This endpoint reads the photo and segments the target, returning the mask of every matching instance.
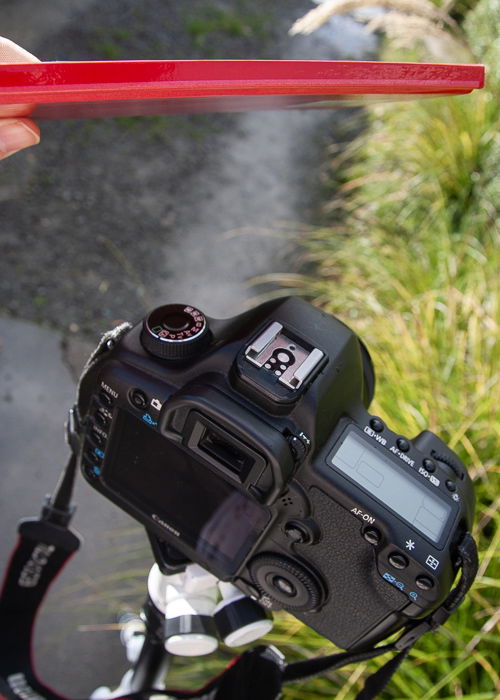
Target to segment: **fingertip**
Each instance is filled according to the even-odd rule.
[[[40,130],[37,124],[29,119],[0,119],[0,159],[5,158],[23,149],[36,145],[40,142]]]
[[[17,120],[22,123],[25,128],[32,133],[34,139],[35,139],[32,145],[37,145],[40,141],[40,129],[37,123],[30,119],[22,118],[22,119]]]

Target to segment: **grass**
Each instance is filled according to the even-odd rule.
[[[500,524],[498,490],[500,468],[497,461],[499,439],[498,378],[498,236],[490,235],[480,246],[473,237],[447,238],[422,227],[417,237],[404,243],[371,233],[362,240],[353,237],[338,241],[334,252],[331,233],[318,232],[311,241],[317,275],[290,280],[295,290],[312,296],[319,305],[342,318],[367,341],[377,371],[378,385],[373,410],[403,434],[414,435],[426,427],[438,433],[464,459],[475,482],[477,503],[475,535],[481,551],[481,572],[467,601],[440,632],[422,639],[391,685],[384,698],[496,697],[500,684],[498,676],[498,589]],[[330,697],[334,689],[320,678],[285,695],[286,699]],[[294,649],[298,640],[293,623],[284,620],[281,636],[289,641],[277,646]],[[342,688],[338,697],[352,697],[347,689],[353,679],[350,671],[333,676],[333,686]],[[308,654],[316,647],[305,629],[299,647]],[[322,245],[328,250],[322,258],[319,251]],[[374,669],[377,662],[365,666]]]
[[[91,48],[99,54],[103,59],[110,60],[122,60],[127,58],[126,51],[126,43],[133,35],[132,31],[126,28],[116,27],[112,29],[96,28],[90,41]]]
[[[184,30],[190,38],[194,46],[205,49],[210,42],[217,42],[217,36],[221,34],[234,38],[252,37],[265,38],[269,36],[268,15],[256,9],[245,0],[240,0],[231,7],[225,7],[208,2],[200,6],[187,15],[184,20]]]
[[[306,296],[353,327],[367,343],[373,357],[378,379],[374,410],[398,431],[411,436],[428,427],[441,436],[462,458],[474,480],[477,502],[474,533],[480,548],[480,572],[468,599],[440,631],[421,639],[383,694],[384,698],[463,698],[469,700],[497,698],[500,692],[499,575],[500,532],[498,447],[500,443],[499,379],[500,147],[498,73],[500,3],[496,0],[481,0],[464,21],[472,54],[488,65],[488,88],[464,98],[446,98],[373,107],[370,113],[370,126],[364,134],[331,160],[332,186],[336,187],[327,208],[331,225],[302,236],[302,263],[308,274],[274,275],[257,281],[278,283],[290,293]],[[380,665],[377,661],[285,690],[286,700],[335,697],[352,699],[362,686],[360,678]],[[283,651],[313,656],[321,645],[317,637],[285,616],[276,631]]]

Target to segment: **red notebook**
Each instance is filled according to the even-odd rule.
[[[465,94],[484,85],[484,67],[480,65],[370,62],[359,61],[217,60],[159,61],[52,62],[0,65],[0,105],[19,105],[8,110],[18,116],[30,115],[44,119],[128,116],[181,113],[250,111],[257,110],[341,106],[370,99],[402,99],[412,96]]]

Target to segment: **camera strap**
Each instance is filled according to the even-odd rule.
[[[81,542],[80,536],[66,526],[49,521],[53,514],[50,507],[45,506],[43,518],[22,520],[18,529],[19,537],[6,572],[0,599],[0,700],[69,700],[44,684],[37,676],[32,657],[32,641],[36,616],[50,586],[79,547]],[[161,691],[157,689],[120,696],[125,700],[148,700],[152,695],[156,698],[192,698],[198,700],[260,700],[277,700],[281,691],[284,663],[283,656],[272,647],[260,646],[249,650],[233,660],[227,668],[201,688],[194,691],[172,690]]]
[[[32,659],[32,639],[36,615],[43,601],[48,588],[80,546],[81,540],[80,536],[65,526],[48,521],[42,518],[21,521],[18,530],[19,538],[8,565],[0,598],[0,694],[3,698],[20,700],[61,700],[61,696],[54,692],[38,680],[34,670]]]

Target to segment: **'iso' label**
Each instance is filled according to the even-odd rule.
[[[435,475],[431,474],[423,467],[419,467],[419,472],[422,476],[430,481],[433,485],[437,487],[440,485],[440,481]]]

